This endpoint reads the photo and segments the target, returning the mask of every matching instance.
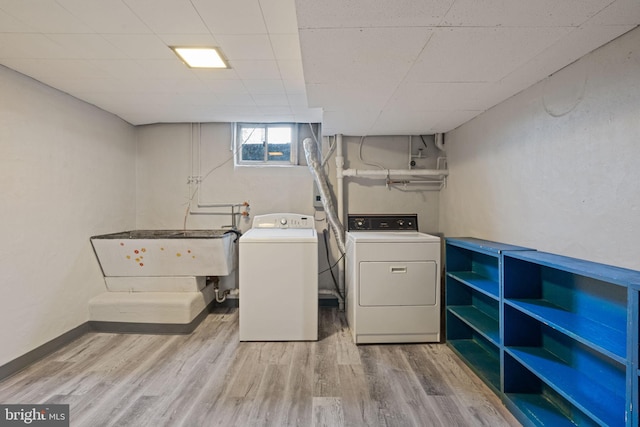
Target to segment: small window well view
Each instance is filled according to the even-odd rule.
[[[297,165],[297,126],[293,123],[272,123],[268,124],[258,123],[238,123],[236,129],[235,149],[237,164],[244,165]]]

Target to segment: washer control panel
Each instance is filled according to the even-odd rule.
[[[350,215],[348,217],[348,231],[418,231],[417,218],[417,214],[397,215],[399,214],[385,215],[370,215],[366,214],[360,215]]]
[[[254,217],[252,225],[253,228],[278,228],[283,229],[287,228],[298,229],[306,229],[315,227],[313,216],[289,213],[278,213],[272,214],[258,215]]]

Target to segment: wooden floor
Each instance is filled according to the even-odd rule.
[[[374,345],[354,346],[343,314],[332,308],[320,309],[320,338],[319,342],[243,343],[238,342],[238,313],[236,309],[222,308],[213,313],[190,335],[149,335],[89,333],[48,357],[0,383],[0,403],[19,403],[23,404],[60,403],[70,404],[71,426],[258,426],[504,426],[519,425],[493,393],[462,364],[446,345],[438,344]]]

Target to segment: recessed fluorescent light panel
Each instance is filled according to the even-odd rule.
[[[192,68],[229,68],[225,61],[223,59],[217,48],[207,47],[170,47],[182,60],[186,65]]]

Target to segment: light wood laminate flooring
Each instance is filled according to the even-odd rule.
[[[152,335],[89,333],[42,360],[0,383],[0,402],[25,404],[62,403],[70,405],[71,426],[189,426],[510,426],[519,424],[489,389],[444,344],[354,345],[342,313],[333,308],[321,308],[320,313],[320,338],[318,342],[238,342],[238,309],[218,308],[190,335]]]

